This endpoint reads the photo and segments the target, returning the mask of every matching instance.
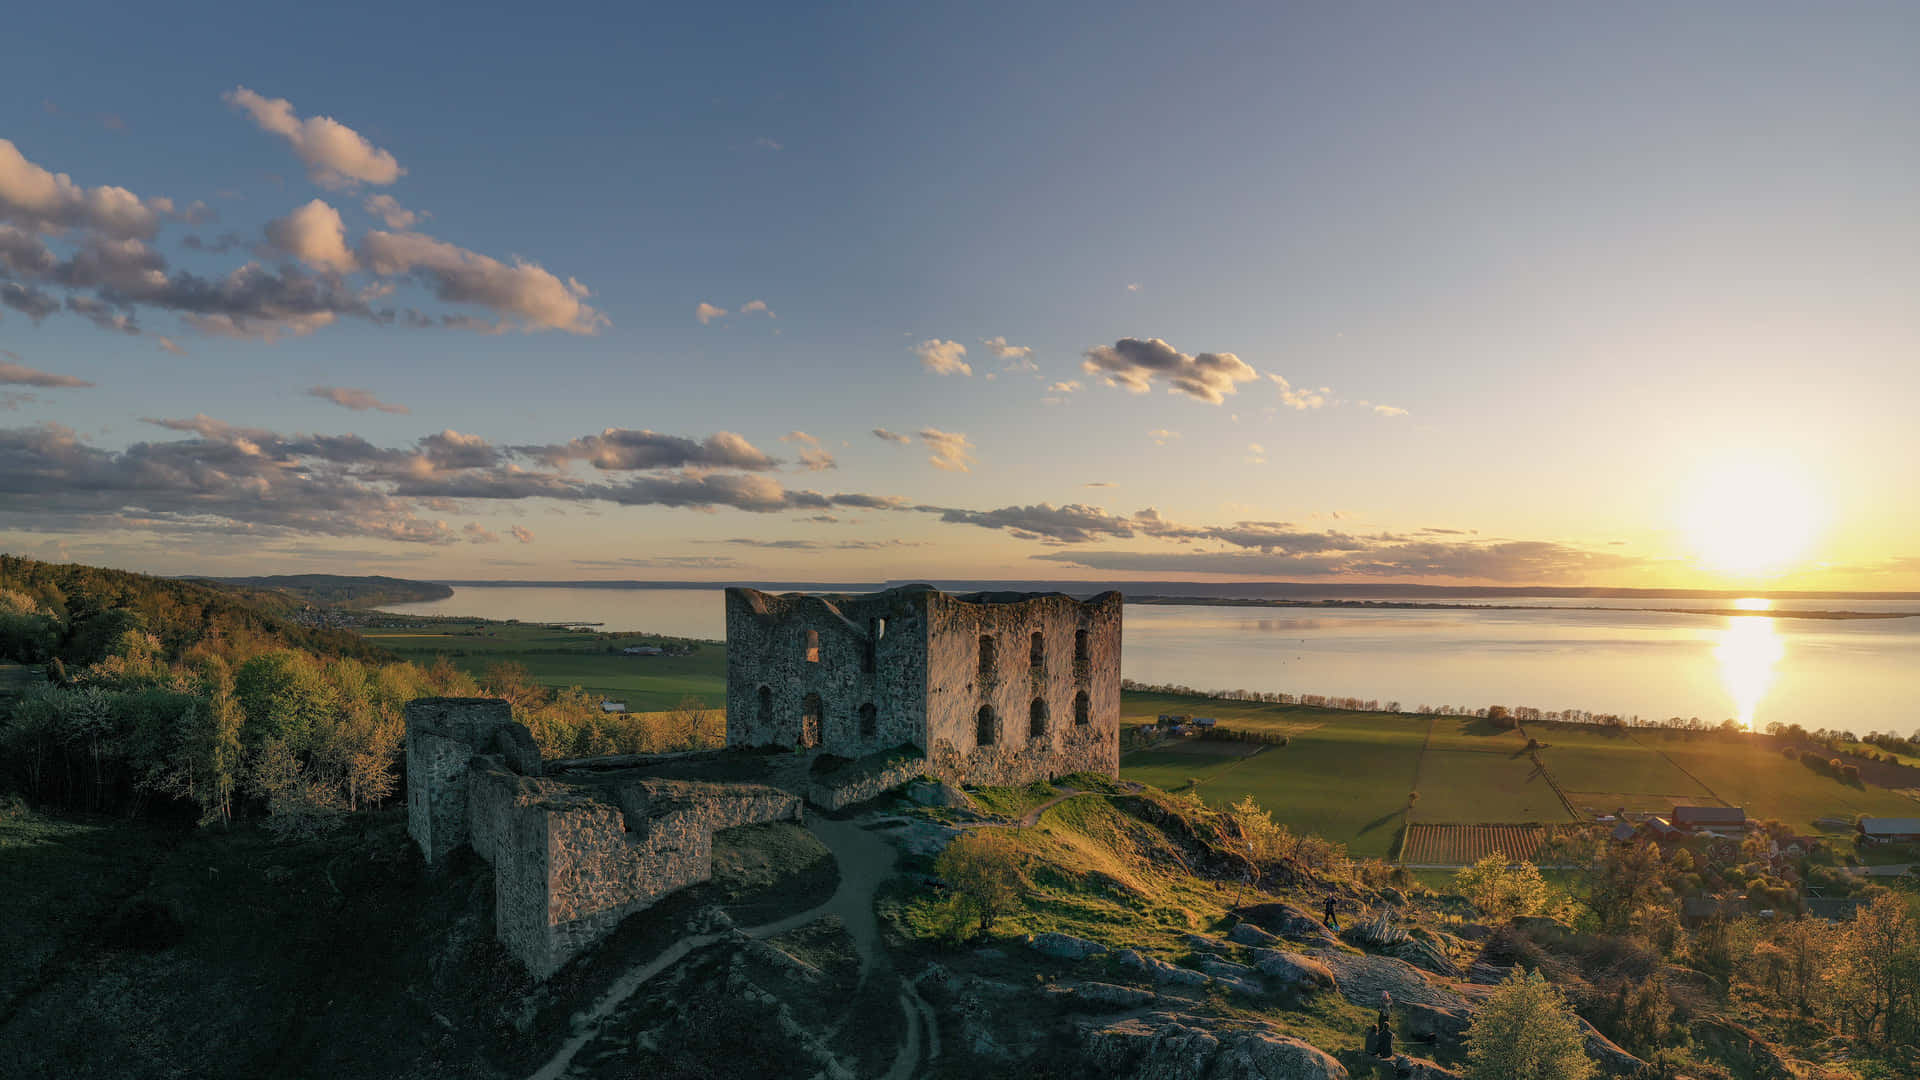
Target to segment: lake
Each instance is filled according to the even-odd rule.
[[[1681,614],[1641,609],[1642,601],[1539,599],[1541,604],[1617,604],[1617,610],[1579,610],[1561,606],[1519,609],[1401,609],[1128,605],[1124,620],[1123,675],[1138,682],[1181,684],[1207,690],[1242,689],[1374,698],[1404,707],[1501,704],[1658,718],[1696,716],[1709,723],[1731,718],[1762,728],[1775,721],[1806,726],[1909,733],[1920,726],[1920,618],[1836,620]],[[599,622],[603,628],[712,639],[724,638],[723,594],[717,589],[649,589],[461,586],[446,600],[388,606],[390,612],[549,622]],[[1838,600],[1791,606],[1865,611],[1912,610],[1913,601]],[[1660,601],[1661,606],[1723,607],[1723,601]]]

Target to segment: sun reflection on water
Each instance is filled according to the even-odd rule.
[[[1774,680],[1776,666],[1785,654],[1785,644],[1775,631],[1773,619],[1766,617],[1734,616],[1728,618],[1714,652],[1720,664],[1723,684],[1736,709],[1736,719],[1744,727],[1752,729],[1757,710]]]

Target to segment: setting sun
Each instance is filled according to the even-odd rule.
[[[1783,572],[1806,555],[1819,523],[1820,501],[1805,468],[1787,456],[1722,461],[1703,471],[1695,485],[1686,517],[1686,529],[1692,549],[1703,565],[1725,573],[1745,575]]]

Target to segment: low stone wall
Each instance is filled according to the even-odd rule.
[[[430,863],[439,863],[455,848],[467,843],[494,868],[497,938],[541,980],[635,913],[677,890],[711,879],[713,834],[727,828],[802,818],[801,798],[770,786],[662,779],[620,771],[580,771],[564,777],[542,776],[542,765],[525,728],[512,722],[506,703],[482,699],[427,699],[408,706],[409,826]]]
[[[902,757],[865,768],[854,766],[809,784],[807,798],[810,804],[830,812],[867,801],[907,783],[930,770],[929,761],[920,757]]]

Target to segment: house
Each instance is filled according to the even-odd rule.
[[[1639,832],[1631,822],[1622,821],[1614,826],[1610,833],[1611,840],[1616,843],[1631,843]]]
[[[729,747],[785,747],[857,758],[906,745],[921,748],[930,774],[958,784],[1024,784],[1081,771],[1118,775],[1122,596],[1110,591],[1085,601],[1059,593],[987,592],[955,596],[926,585],[910,585],[875,593],[851,595],[775,594],[739,587],[727,589],[727,740]]]
[[[1676,806],[1670,821],[1674,827],[1687,831],[1731,830],[1744,831],[1748,822],[1743,807],[1718,807]]]
[[[1857,827],[1861,839],[1874,843],[1909,843],[1920,842],[1920,818],[1862,817]]]
[[[1867,899],[1860,897],[1808,897],[1803,900],[1808,915],[1828,921],[1837,922],[1851,920],[1857,912],[1868,904]]]
[[[1217,724],[1216,718],[1208,717],[1197,717],[1192,721],[1194,726],[1201,729],[1209,729],[1214,728]]]
[[[1679,840],[1685,835],[1683,831],[1677,828],[1666,819],[1656,815],[1648,818],[1644,824],[1647,829],[1657,841],[1666,842]]]
[[[624,713],[628,711],[626,703],[622,701],[602,700],[600,703],[600,708],[603,713]]]

